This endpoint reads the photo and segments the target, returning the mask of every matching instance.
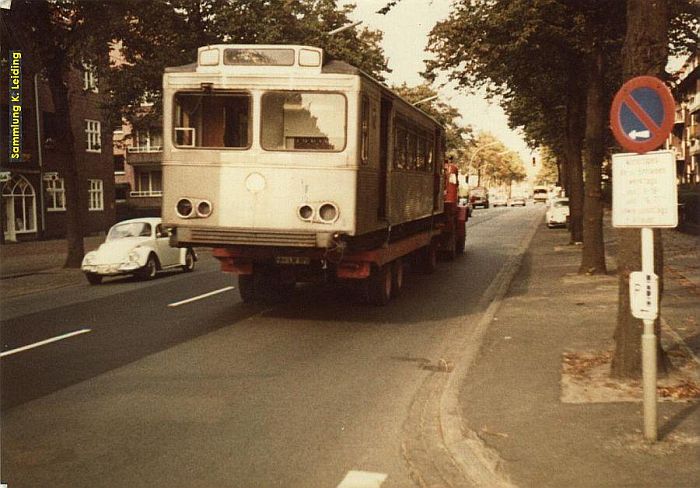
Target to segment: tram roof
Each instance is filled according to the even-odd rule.
[[[252,44],[218,44],[200,47],[198,51],[197,62],[187,64],[179,66],[165,68],[165,73],[191,73],[195,72],[210,73],[219,73],[223,70],[240,71],[247,73],[271,73],[275,70],[295,70],[303,73],[336,74],[362,76],[376,83],[385,94],[397,99],[414,108],[435,122],[439,124],[433,117],[419,108],[414,107],[386,85],[360,69],[346,62],[338,60],[324,60],[324,51],[317,47],[301,45],[271,44],[266,45]],[[271,64],[257,63],[257,58],[262,59],[269,54],[268,59],[277,55],[286,60],[287,64]],[[243,62],[236,62],[236,55],[242,57]],[[315,59],[317,54],[318,63],[307,62]],[[233,54],[228,58],[227,49]],[[293,58],[285,57],[290,55],[293,50]],[[304,55],[307,61],[304,65]]]

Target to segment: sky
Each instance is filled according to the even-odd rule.
[[[450,11],[451,0],[402,0],[385,15],[376,14],[376,11],[385,6],[388,0],[354,0],[357,6],[350,18],[363,21],[361,26],[382,31],[384,35],[382,46],[389,62],[389,68],[393,70],[387,77],[388,85],[398,85],[405,82],[411,87],[424,82],[419,73],[425,70],[424,61],[431,55],[425,51],[430,30],[439,21],[447,17]],[[506,116],[497,103],[489,103],[483,96],[466,94],[446,86],[440,90],[442,100],[457,108],[462,115],[462,123],[473,127],[476,134],[482,131],[490,133],[503,142],[506,147],[517,152],[525,164],[529,162],[534,155],[517,132],[508,128]],[[529,164],[524,165],[527,169],[533,166]]]

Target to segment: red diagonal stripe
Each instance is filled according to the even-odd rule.
[[[655,122],[629,93],[623,100],[623,101],[633,113],[650,131],[652,137],[657,133],[660,128]]]

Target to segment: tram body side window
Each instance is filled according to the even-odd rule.
[[[243,149],[250,147],[251,141],[251,96],[246,93],[179,93],[175,95],[174,104],[175,115],[173,140],[176,146],[184,147],[232,148]]]
[[[261,104],[262,117],[261,124],[261,144],[263,149],[273,151],[327,151],[337,152],[345,150],[346,138],[346,100],[344,95],[336,93],[290,91],[272,91],[263,94]]]

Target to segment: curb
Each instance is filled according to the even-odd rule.
[[[525,236],[519,244],[516,252],[501,269],[487,289],[482,298],[481,303],[491,301],[471,335],[460,345],[458,350],[464,351],[456,362],[454,374],[450,376],[440,398],[439,422],[441,426],[444,444],[449,454],[467,478],[474,486],[492,488],[514,488],[503,468],[503,461],[495,450],[487,446],[475,432],[466,428],[464,424],[466,419],[462,417],[459,400],[459,387],[466,378],[480,351],[484,335],[500,307],[519,269],[532,240],[540,228],[540,216],[535,219],[536,224]]]

